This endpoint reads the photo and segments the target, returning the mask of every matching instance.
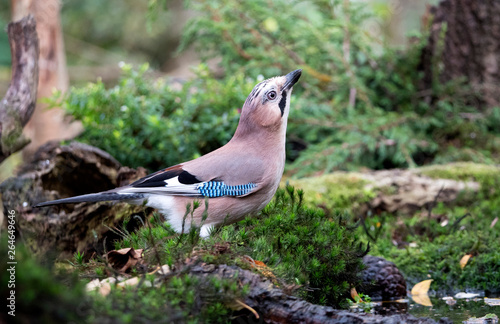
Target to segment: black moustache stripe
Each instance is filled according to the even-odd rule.
[[[285,115],[284,114],[284,111],[286,106],[286,102],[287,92],[285,91],[282,92],[282,97],[279,103],[279,107],[281,111],[281,116]]]

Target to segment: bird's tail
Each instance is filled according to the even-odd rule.
[[[131,200],[135,200],[145,198],[145,195],[141,193],[129,193],[107,192],[102,192],[100,193],[88,194],[67,198],[61,199],[40,203],[33,207],[41,207],[54,205],[61,204],[72,203],[91,202],[112,201]]]

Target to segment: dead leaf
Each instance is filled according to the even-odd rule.
[[[350,294],[351,292],[351,297],[356,303],[360,302],[364,302],[359,295],[354,287],[352,289],[351,287]]]
[[[415,302],[424,306],[432,306],[432,304],[428,296],[428,291],[430,287],[431,282],[434,281],[431,279],[427,279],[429,280],[425,280],[418,283],[412,288],[411,292],[412,298]]]
[[[430,287],[430,285],[433,280],[434,279],[427,279],[429,280],[425,280],[418,283],[412,288],[411,293],[413,295],[427,295]]]
[[[463,256],[460,261],[460,266],[462,270],[465,267],[469,260],[472,256],[471,254],[467,254]]]
[[[275,276],[267,265],[261,261],[255,260],[249,256],[247,255],[240,257],[245,261],[249,263],[251,267],[253,267],[263,275],[274,280],[276,278]]]
[[[254,261],[255,266],[262,267],[267,267],[267,265],[261,261],[255,260]]]
[[[430,300],[428,295],[412,295],[412,299],[417,303],[421,305],[426,306],[432,307],[433,305],[431,301]]]
[[[115,269],[120,272],[124,273],[132,267],[139,263],[143,263],[142,255],[143,249],[134,250],[133,248],[124,248],[126,249],[115,250],[108,252],[105,256],[110,265]]]
[[[428,295],[412,295],[412,299],[417,303],[421,305],[426,306],[432,307],[433,305]]]

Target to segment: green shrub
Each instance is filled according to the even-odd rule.
[[[261,217],[249,218],[233,226],[222,229],[223,234],[237,233],[240,237],[236,240],[242,243],[243,251],[247,250],[247,254],[256,260],[261,260],[275,271],[276,275],[289,283],[303,285],[306,289],[299,291],[299,295],[312,303],[337,307],[344,306],[345,298],[349,293],[351,287],[356,285],[359,281],[359,275],[362,265],[361,259],[367,252],[367,246],[362,246],[353,228],[346,225],[347,215],[338,214],[326,217],[321,209],[302,206],[303,195],[302,191],[295,192],[293,188],[289,186],[284,190],[280,190],[276,193],[274,201],[264,208]]]
[[[462,79],[442,84],[436,79],[430,90],[421,88],[423,74],[419,69],[423,49],[426,44],[427,34],[415,36],[406,51],[390,46],[383,36],[373,32],[386,13],[380,4],[372,6],[363,2],[313,0],[305,2],[274,1],[226,2],[219,0],[192,1],[191,6],[200,12],[186,27],[181,49],[193,44],[204,58],[218,57],[227,76],[242,72],[249,76],[281,74],[300,67],[304,72],[294,95],[298,98],[293,104],[290,115],[289,137],[295,145],[290,145],[289,158],[297,160],[291,167],[297,176],[340,169],[347,170],[364,166],[375,169],[421,165],[437,160],[443,162],[462,160],[480,161],[490,163],[499,161],[500,154],[499,128],[500,116],[498,107],[478,114],[476,108],[467,103],[476,95]],[[435,57],[435,71],[439,69],[439,57]],[[306,146],[303,152],[293,149]]]
[[[80,139],[108,151],[124,164],[132,166],[145,166],[153,170],[191,159],[219,147],[228,141],[236,128],[239,109],[253,86],[262,78],[283,74],[300,67],[305,71],[293,94],[288,134],[289,139],[288,158],[295,163],[287,165],[297,176],[363,167],[375,169],[421,165],[433,162],[470,161],[497,164],[500,160],[500,107],[487,109],[478,113],[477,108],[470,105],[478,95],[461,79],[442,84],[435,79],[429,89],[422,89],[421,56],[427,41],[427,34],[416,35],[406,50],[389,45],[383,34],[374,32],[387,13],[383,6],[339,0],[325,1],[290,2],[285,0],[230,2],[220,0],[200,1],[188,1],[188,7],[199,12],[185,27],[179,51],[194,45],[203,60],[218,58],[224,74],[217,81],[204,65],[199,69],[195,80],[187,81],[180,90],[161,79],[154,81],[145,77],[145,65],[136,71],[125,65],[124,74],[116,87],[107,90],[101,81],[82,88],[73,88],[61,101],[67,112],[83,122],[85,130]],[[435,70],[439,71],[439,57],[435,57]]]
[[[125,63],[122,67],[123,75],[115,87],[107,89],[103,82],[90,83],[82,88],[71,88],[67,95],[59,95],[51,99],[53,105],[61,104],[68,113],[82,122],[85,129],[79,140],[101,148],[117,158],[122,164],[133,167],[143,166],[155,170],[189,160],[209,152],[225,144],[232,136],[236,128],[239,115],[238,111],[256,81],[247,79],[241,74],[226,78],[222,81],[217,81],[210,74],[206,66],[200,66],[197,71],[198,77],[181,85],[171,84],[162,79],[153,80],[147,77],[148,65],[143,65],[137,71]]]

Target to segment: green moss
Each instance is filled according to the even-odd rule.
[[[23,136],[22,131],[23,133],[23,128],[17,116],[10,119],[11,124],[9,124],[9,127],[3,130],[0,138],[2,149],[5,152],[15,153],[21,149],[25,146],[30,143],[29,139]]]
[[[500,177],[500,168],[496,166],[469,162],[459,162],[443,165],[433,165],[420,168],[415,171],[421,174],[434,178],[448,179],[464,181],[477,181],[482,182],[491,177]]]
[[[420,281],[427,279],[434,279],[432,288],[441,292],[455,292],[467,289],[478,290],[491,290],[500,287],[500,279],[498,275],[500,271],[500,236],[493,232],[479,232],[463,230],[451,235],[441,235],[431,241],[418,237],[411,237],[417,246],[400,249],[392,245],[390,241],[380,241],[375,245],[373,253],[381,255],[396,264],[403,273],[411,286]],[[460,267],[459,261],[466,254],[474,254],[464,268]]]
[[[337,173],[328,174],[315,177],[304,178],[295,180],[289,180],[290,184],[304,190],[305,194],[305,201],[316,206],[320,206],[325,208],[330,211],[333,210],[344,210],[342,209],[354,210],[362,204],[371,200],[376,196],[376,191],[371,189],[364,188],[368,183],[359,173],[355,173],[335,172]]]
[[[322,210],[301,205],[303,192],[295,193],[294,188],[289,186],[284,190],[278,191],[273,202],[268,205],[259,217],[249,218],[242,222],[221,229],[220,238],[229,237],[235,234],[233,241],[243,243],[236,247],[240,255],[244,253],[257,260],[261,260],[271,268],[277,276],[286,282],[303,285],[305,289],[299,291],[299,295],[312,303],[340,307],[351,286],[357,284],[358,276],[361,266],[361,258],[365,251],[353,229],[348,227],[344,221],[348,215],[337,213],[327,217]]]
[[[466,289],[479,290],[497,290],[500,285],[498,274],[500,270],[500,234],[494,221],[500,209],[500,169],[494,166],[470,163],[452,163],[454,164],[429,166],[414,171],[434,178],[442,178],[463,181],[476,181],[480,183],[480,190],[477,194],[463,193],[450,205],[438,204],[432,210],[430,219],[427,211],[410,215],[388,215],[393,218],[398,217],[398,222],[386,223],[382,234],[373,246],[373,253],[384,257],[394,262],[404,274],[411,285],[425,279],[434,279],[432,288],[438,291],[452,293]],[[459,265],[460,259],[467,254],[474,255],[463,269]],[[367,220],[369,228],[376,220],[375,218]],[[394,237],[399,242],[399,248],[393,245]],[[414,243],[417,247],[410,247],[407,243]]]
[[[213,277],[208,280],[204,280],[188,275],[177,275],[155,287],[147,287],[143,285],[122,289],[113,287],[110,294],[105,297],[95,293],[92,312],[88,319],[88,323],[101,323],[105,322],[122,323],[168,323],[172,322],[193,323],[227,323],[231,321],[229,316],[232,312],[230,306],[234,300],[240,298],[246,290],[236,280],[221,280]]]
[[[223,263],[255,270],[247,260],[247,256],[265,263],[276,277],[275,283],[299,284],[303,287],[296,293],[310,302],[338,306],[344,302],[344,297],[349,291],[350,286],[356,284],[361,265],[361,257],[365,252],[352,228],[347,227],[345,219],[349,218],[347,214],[336,213],[327,217],[321,209],[307,207],[302,204],[303,196],[302,190],[296,193],[292,186],[278,191],[273,201],[257,217],[249,217],[238,223],[222,227],[205,240],[199,240],[197,230],[181,236],[173,236],[173,232],[168,225],[162,221],[160,217],[155,217],[151,222],[151,228],[147,226],[135,233],[127,234],[123,241],[116,243],[117,248],[132,246],[136,248],[146,248],[154,243],[163,242],[160,249],[146,256],[152,263],[156,263],[155,258],[160,257],[162,261],[177,269],[182,268],[184,262],[196,250],[196,255],[201,257],[201,261],[208,263]]]
[[[44,259],[36,258],[23,244],[17,244],[15,248],[15,266],[4,261],[0,265],[0,292],[5,300],[11,296],[14,290],[15,306],[15,316],[11,316],[4,312],[0,315],[0,322],[7,323],[52,323],[56,322],[65,323],[84,323],[89,310],[90,302],[84,295],[83,283],[77,281],[76,276],[60,271],[55,271],[51,258],[45,255]],[[2,256],[7,256],[7,245],[6,234],[0,242],[0,252]],[[8,269],[14,267],[14,280]]]

